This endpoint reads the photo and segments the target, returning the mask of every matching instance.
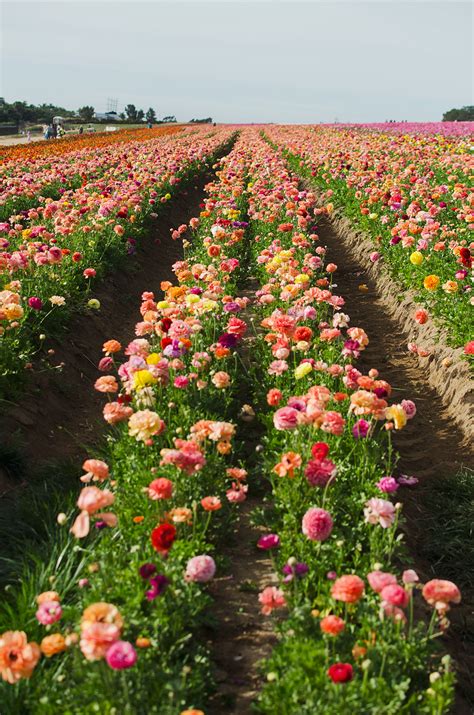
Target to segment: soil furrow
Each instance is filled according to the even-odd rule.
[[[423,530],[430,515],[425,506],[426,497],[435,484],[446,477],[455,476],[463,467],[474,468],[472,445],[466,445],[464,435],[450,416],[437,392],[429,385],[426,375],[417,358],[407,350],[407,338],[398,324],[390,315],[385,303],[387,296],[379,294],[373,280],[360,263],[354,249],[344,242],[344,236],[335,231],[329,220],[325,218],[318,223],[319,242],[328,248],[328,259],[339,266],[334,276],[336,287],[334,291],[345,299],[352,325],[361,327],[367,332],[370,342],[357,364],[365,372],[372,367],[379,369],[381,377],[392,385],[394,397],[398,399],[412,399],[417,405],[417,414],[400,432],[394,433],[394,446],[400,454],[399,468],[401,473],[416,477],[420,480],[416,487],[403,489],[396,496],[404,505],[405,524],[404,528],[406,543],[420,575],[423,579],[446,577],[441,569],[426,560],[420,551],[420,545],[423,541]],[[474,655],[472,646],[474,594],[472,590],[462,588],[463,604],[452,613],[453,623],[444,643],[457,662],[460,693],[472,700],[474,695],[473,689]],[[457,715],[470,713],[471,709],[460,699],[456,709]]]

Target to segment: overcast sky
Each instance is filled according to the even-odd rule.
[[[127,102],[145,110],[152,105],[159,115],[175,114],[179,120],[210,116],[220,122],[263,122],[374,121],[395,120],[438,121],[447,109],[473,103],[473,4],[448,0],[443,2],[386,0],[340,2],[257,0],[242,3],[225,0],[217,2],[151,0],[147,2],[116,1],[90,2],[63,0],[59,2],[16,2],[2,2],[2,69],[0,93],[8,101],[19,99],[34,103],[48,102],[74,109],[88,103],[105,112],[108,97],[117,98],[120,112]]]

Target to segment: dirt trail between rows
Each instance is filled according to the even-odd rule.
[[[77,315],[71,319],[61,340],[47,341],[47,349],[53,348],[55,352],[50,364],[57,365],[64,363],[62,371],[35,372],[31,375],[21,399],[2,416],[1,438],[3,445],[19,447],[26,457],[27,466],[73,459],[83,460],[102,439],[106,424],[102,417],[103,395],[94,390],[93,385],[99,374],[97,364],[103,355],[102,346],[105,340],[115,338],[125,345],[134,337],[134,327],[139,318],[140,297],[143,291],[149,290],[159,294],[161,281],[175,279],[170,266],[183,257],[181,242],[171,240],[170,229],[188,222],[191,217],[199,215],[204,185],[211,180],[211,175],[196,177],[195,183],[175,197],[164,207],[148,237],[142,240],[135,255],[129,258],[124,268],[105,278],[93,288],[92,296],[100,300],[101,311]],[[0,493],[15,485],[7,474],[0,474]]]
[[[370,342],[357,364],[365,372],[372,367],[379,369],[381,377],[392,385],[394,400],[413,399],[417,407],[417,414],[401,432],[394,434],[394,446],[400,453],[399,466],[401,473],[415,476],[420,480],[417,486],[400,490],[396,496],[404,505],[406,543],[421,579],[444,578],[441,573],[421,556],[417,546],[426,513],[424,496],[434,481],[457,473],[462,466],[474,467],[473,448],[465,443],[465,437],[449,417],[439,395],[429,385],[416,357],[407,351],[407,339],[400,327],[390,316],[385,302],[388,298],[377,293],[375,284],[359,262],[357,257],[338,235],[326,217],[318,222],[319,243],[328,247],[328,260],[337,264],[338,269],[334,275],[336,285],[334,292],[344,297],[352,325],[361,327],[367,332]],[[474,660],[473,633],[469,634],[474,606],[474,594],[463,589],[463,605],[452,610],[452,624],[449,635],[444,641],[444,647],[449,649],[457,663],[460,695],[455,711],[457,715],[471,714],[472,710],[462,699],[463,692],[470,700],[474,699]],[[359,287],[365,283],[368,292],[362,292]]]

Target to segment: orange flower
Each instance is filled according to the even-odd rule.
[[[191,526],[192,522],[192,510],[188,508],[184,507],[178,508],[173,509],[165,515],[167,519],[169,519],[175,523],[185,523]]]
[[[96,602],[85,609],[81,619],[81,628],[84,628],[98,622],[112,624],[121,629],[123,625],[123,619],[115,605],[104,602]]]
[[[432,274],[427,276],[426,276],[423,282],[424,288],[430,291],[433,291],[437,289],[440,283],[440,280],[438,276]]]
[[[302,457],[297,453],[291,451],[282,455],[281,462],[276,465],[273,470],[279,477],[283,477],[287,476],[290,478],[294,478],[294,470],[300,467],[302,463]]]
[[[41,655],[40,647],[34,642],[28,644],[26,634],[21,631],[7,631],[0,636],[0,673],[3,680],[11,684],[18,682],[22,678],[29,678],[32,674],[35,667]]]
[[[135,643],[138,648],[147,648],[151,646],[151,641],[149,638],[143,637],[137,637],[136,641]]]
[[[43,639],[40,647],[43,654],[48,658],[54,655],[64,651],[66,648],[66,642],[64,638],[60,633],[56,633],[45,637]]]
[[[143,522],[145,517],[141,515],[139,515],[134,517],[133,518],[133,523],[138,524]]]
[[[104,353],[109,354],[115,353],[120,351],[122,347],[120,343],[116,339],[112,339],[105,342],[102,349]]]
[[[60,602],[60,598],[59,594],[55,591],[47,591],[43,592],[36,597],[36,601],[38,605],[50,601]]]
[[[320,623],[320,627],[323,633],[335,636],[342,632],[345,627],[345,623],[343,619],[337,616],[333,615],[328,615],[322,619]]]

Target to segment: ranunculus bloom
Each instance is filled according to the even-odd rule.
[[[335,683],[342,683],[349,682],[353,677],[353,668],[351,664],[345,663],[336,663],[331,665],[327,671],[327,673],[331,680]]]
[[[270,615],[273,610],[284,607],[287,604],[282,590],[276,587],[270,586],[264,589],[259,595],[259,601],[262,605],[261,613],[264,615]]]
[[[308,538],[313,541],[324,541],[330,536],[333,526],[333,521],[330,514],[322,508],[311,507],[305,514],[302,521],[302,532]]]
[[[216,566],[214,560],[211,556],[203,554],[194,557],[189,560],[186,567],[185,578],[187,581],[202,582],[208,582],[215,576]]]
[[[150,589],[146,591],[146,598],[151,601],[163,594],[169,584],[169,579],[165,575],[161,574],[153,575],[149,578]]]
[[[110,667],[115,670],[120,670],[130,668],[134,666],[137,660],[137,654],[132,644],[126,641],[118,640],[109,647],[106,653],[106,661],[109,666]]]
[[[41,642],[40,648],[42,653],[48,658],[59,653],[64,651],[66,649],[66,645],[65,638],[59,633],[55,633],[57,634],[52,634],[43,638]]]
[[[276,548],[280,545],[280,539],[278,535],[274,534],[268,534],[260,537],[257,543],[258,547],[264,550],[268,550]]]
[[[280,402],[283,396],[281,391],[275,388],[273,388],[268,391],[267,396],[267,403],[271,406],[277,406]]]
[[[108,650],[120,637],[120,628],[116,625],[112,623],[95,622],[87,626],[83,626],[81,631],[80,648],[85,658],[91,661],[99,660],[105,657]]]
[[[91,480],[104,481],[109,477],[109,467],[104,461],[95,459],[88,459],[83,463],[82,468],[86,471],[86,475],[82,476],[80,481],[86,482]]]
[[[162,500],[171,498],[173,493],[173,482],[166,478],[162,477],[154,480],[149,484],[146,490],[149,498],[153,500]]]
[[[386,476],[381,478],[377,484],[378,488],[385,493],[392,493],[398,490],[399,485],[396,479],[393,477]]]
[[[96,380],[94,387],[98,391],[104,393],[114,393],[118,391],[118,384],[116,378],[113,376],[102,376]]]
[[[371,572],[367,575],[367,579],[371,587],[375,592],[380,593],[386,586],[396,584],[397,580],[395,576],[389,573],[383,572],[379,570]]]
[[[364,511],[365,521],[370,524],[379,524],[384,528],[389,528],[394,523],[396,512],[394,505],[389,501],[378,498],[372,498],[366,502]]]
[[[273,417],[273,421],[274,425],[277,430],[288,430],[297,429],[299,422],[299,417],[300,413],[295,409],[291,407],[283,407],[276,411]]]
[[[0,673],[3,680],[11,684],[18,682],[21,678],[30,678],[35,667],[41,655],[40,647],[34,642],[28,643],[26,634],[21,631],[7,631],[0,635]]]
[[[385,586],[380,593],[381,600],[390,605],[403,608],[408,605],[410,596],[408,592],[400,585],[391,583]]]
[[[447,611],[450,607],[450,603],[458,604],[461,600],[461,594],[457,586],[451,581],[439,579],[433,579],[426,583],[423,588],[422,593],[423,596],[428,603],[441,612]]]
[[[354,603],[360,600],[364,592],[365,587],[362,579],[356,575],[343,575],[334,582],[331,589],[331,594],[334,599],[347,603]]]
[[[152,436],[161,434],[165,428],[165,424],[158,414],[152,411],[145,409],[146,410],[136,412],[131,416],[128,422],[129,431],[129,435],[135,437],[136,440],[144,442],[152,437]]]
[[[329,615],[320,620],[320,627],[323,632],[330,635],[335,636],[342,632],[345,627],[345,623],[343,619],[335,615]]]
[[[222,508],[221,500],[217,497],[213,496],[206,496],[201,501],[201,505],[205,511],[211,512],[216,511]]]
[[[227,388],[230,384],[230,378],[229,374],[223,371],[219,371],[214,374],[211,379],[212,383],[219,389],[223,389]]]
[[[163,523],[154,529],[151,534],[151,541],[154,549],[160,553],[167,553],[172,546],[176,538],[176,529],[173,524],[167,523]]]
[[[58,601],[47,601],[42,603],[41,604],[36,613],[36,617],[39,622],[43,625],[50,625],[60,620],[62,613],[62,608]]]

